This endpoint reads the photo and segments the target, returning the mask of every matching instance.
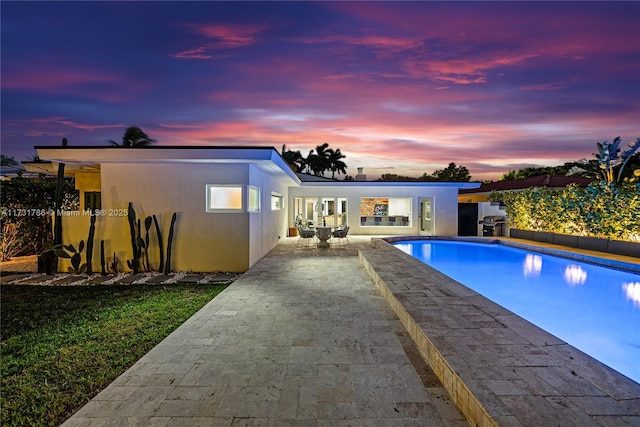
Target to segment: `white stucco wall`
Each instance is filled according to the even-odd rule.
[[[295,197],[347,197],[347,222],[351,228],[350,233],[365,235],[416,235],[420,234],[419,211],[421,198],[432,197],[434,201],[434,235],[457,235],[458,227],[457,220],[458,216],[457,201],[458,189],[453,187],[421,186],[402,186],[397,183],[382,185],[377,185],[371,182],[349,184],[351,183],[336,183],[317,185],[306,183],[301,187],[290,188],[289,195],[289,205],[291,206]],[[386,227],[382,226],[368,227],[361,227],[360,220],[360,201],[361,197],[411,197],[411,227]],[[293,209],[289,209],[289,224],[293,224],[294,218]]]
[[[100,271],[100,240],[105,239],[105,252],[112,258],[114,251],[122,261],[120,271],[127,271],[126,259],[132,259],[132,252],[129,228],[126,212],[128,203],[132,202],[138,218],[144,223],[144,218],[155,214],[160,224],[165,251],[173,212],[177,212],[172,249],[171,269],[179,271],[210,272],[220,271],[244,272],[277,244],[279,236],[286,236],[286,211],[272,212],[270,206],[271,191],[276,191],[286,195],[286,187],[262,171],[248,164],[217,164],[176,163],[154,164],[118,164],[108,163],[101,165],[102,207],[108,214],[97,219],[93,263],[93,271]],[[207,213],[205,209],[206,201],[206,184],[236,184],[245,185],[250,183],[261,188],[262,210],[258,213]],[[64,242],[75,243],[88,238],[89,217],[65,219]],[[159,263],[159,250],[153,224],[150,231],[149,257],[152,267],[157,268]]]
[[[260,195],[261,199],[261,209],[260,213],[249,213],[249,261],[251,267],[277,245],[282,237],[286,236],[287,228],[287,203],[286,203],[288,187],[271,175],[252,165],[249,168],[249,183],[261,189]],[[282,210],[272,210],[271,205],[271,196],[273,192],[284,196],[285,205]]]

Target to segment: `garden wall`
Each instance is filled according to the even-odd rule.
[[[631,256],[640,258],[640,243],[626,241],[614,240],[590,237],[569,235],[546,232],[542,232],[512,228],[510,230],[510,237],[558,245],[621,255]]]

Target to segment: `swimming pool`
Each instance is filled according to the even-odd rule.
[[[640,384],[640,275],[559,257],[497,244],[474,243],[459,241],[414,240],[393,243],[394,246],[456,280],[632,379]]]

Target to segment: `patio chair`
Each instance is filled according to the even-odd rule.
[[[335,230],[332,234],[332,243],[337,240],[341,243],[346,245],[350,245],[349,244],[348,236],[349,226],[343,227],[345,228]]]
[[[297,226],[299,238],[298,242],[300,247],[305,246],[309,246],[312,244],[316,247],[316,241],[315,230],[307,228],[302,228],[301,226]]]

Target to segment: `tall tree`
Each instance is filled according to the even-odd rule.
[[[328,148],[330,144],[324,143],[316,147],[316,163],[314,173],[317,175],[324,176],[325,171],[330,170],[330,164],[329,157],[330,153]]]
[[[315,154],[313,149],[311,150],[310,150],[307,156],[304,160],[305,169],[304,170],[308,173],[312,173],[316,175],[318,175],[319,169],[319,160],[317,154]]]
[[[329,143],[325,143],[320,145],[315,148],[315,154],[313,148],[309,153],[305,160],[306,165],[310,172],[317,176],[324,176],[324,172],[327,170],[330,170],[329,155],[328,149]]]
[[[432,175],[433,178],[438,181],[468,182],[471,180],[471,176],[467,168],[463,166],[457,166],[453,161],[444,169],[440,170],[436,170]]]
[[[294,151],[286,149],[286,145],[283,145],[281,154],[283,158],[295,172],[302,172],[305,166],[305,161],[299,150],[294,152]]]
[[[152,139],[144,132],[138,127],[132,126],[127,128],[124,134],[122,139],[122,143],[118,143],[112,140],[110,140],[111,145],[121,147],[144,147],[149,146],[156,142],[154,139]]]
[[[335,179],[336,172],[341,173],[346,175],[346,170],[347,166],[341,159],[345,158],[347,157],[343,154],[339,148],[335,150],[331,149],[326,150],[329,152],[328,158],[329,166],[332,173],[331,179]]]
[[[332,172],[331,178],[335,179],[336,172],[346,174],[347,165],[342,160],[345,156],[340,149],[330,149],[328,143],[324,143],[318,146],[314,149],[310,150],[307,156],[303,157],[299,151],[286,150],[286,145],[283,145],[281,153],[284,160],[297,172],[313,174],[317,176],[323,176],[327,170]]]

